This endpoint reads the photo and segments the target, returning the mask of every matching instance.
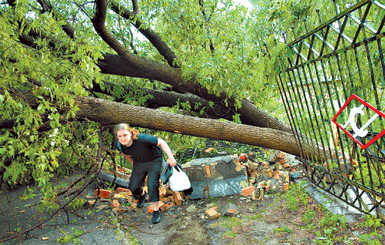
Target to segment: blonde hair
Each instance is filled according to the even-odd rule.
[[[130,127],[129,124],[125,123],[122,123],[115,125],[113,130],[114,134],[114,136],[116,136],[118,131],[122,130],[126,130],[132,133],[132,138],[133,140],[137,140],[138,138],[139,132],[140,134],[139,130]]]

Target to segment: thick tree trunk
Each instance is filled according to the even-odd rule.
[[[280,150],[294,155],[301,156],[301,150],[296,141],[295,136],[291,133],[270,128],[264,128],[242,124],[238,124],[231,122],[225,122],[214,119],[209,119],[183,115],[147,108],[129,105],[125,104],[92,97],[79,97],[75,98],[76,104],[79,109],[76,113],[76,119],[96,121],[106,126],[110,126],[120,123],[125,122],[135,126],[194,136],[226,141],[237,142],[272,149]],[[312,142],[308,143],[303,143],[303,152],[302,156],[308,159],[315,158],[322,162],[330,156]],[[21,98],[31,106],[35,108],[36,104],[33,94],[29,91],[17,92],[13,91],[15,96]],[[0,126],[4,128],[9,128],[15,124],[13,120],[0,122]]]
[[[296,142],[293,134],[286,132],[269,128],[262,128],[253,126],[220,121],[211,119],[205,119],[189,116],[180,115],[147,108],[133,106],[91,97],[83,97],[77,99],[79,110],[77,113],[77,118],[82,119],[86,119],[99,122],[104,125],[113,125],[118,123],[125,122],[135,126],[178,133],[188,135],[242,143],[273,149],[277,149],[295,155],[300,155],[300,150]]]

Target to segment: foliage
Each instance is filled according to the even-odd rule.
[[[71,202],[70,202],[68,206],[69,210],[74,211],[81,209],[85,204],[86,202],[86,200],[82,198],[76,198]]]
[[[293,183],[291,188],[280,196],[281,195],[276,195],[275,203],[281,203],[275,205],[282,205],[282,208],[295,211],[295,216],[299,216],[302,218],[303,224],[298,224],[302,230],[306,230],[309,234],[313,234],[313,242],[316,244],[350,244],[351,240],[356,240],[363,244],[381,244],[383,237],[380,230],[383,229],[383,225],[380,220],[373,216],[367,215],[363,221],[357,220],[354,224],[348,223],[344,215],[329,212],[323,206],[315,205],[313,199],[312,201],[303,187],[303,183],[297,184]],[[274,230],[277,233],[289,233],[295,228],[283,226]],[[294,199],[293,196],[298,196],[298,199]],[[353,229],[356,233],[350,233]],[[308,204],[313,203],[312,206]]]
[[[95,140],[95,124],[90,123],[80,124],[67,122],[76,114],[75,96],[87,95],[86,88],[90,86],[91,82],[98,79],[99,73],[95,62],[100,56],[97,43],[84,42],[84,39],[91,38],[94,34],[87,32],[81,32],[77,41],[72,40],[61,32],[61,23],[54,20],[50,14],[40,14],[31,1],[19,1],[13,9],[1,4],[1,10],[0,52],[1,58],[0,87],[1,91],[0,100],[0,117],[4,120],[15,120],[15,126],[10,130],[0,128],[0,169],[4,169],[3,180],[11,186],[27,183],[34,181],[47,192],[52,189],[49,182],[54,175],[66,174],[75,168],[83,169],[91,162],[80,154],[94,149]],[[50,46],[48,38],[36,41],[36,49],[26,48],[17,37],[37,29],[43,31],[46,35],[60,38],[62,46]],[[37,99],[31,104],[25,103],[27,98],[29,92]],[[85,137],[78,141],[76,133]],[[38,130],[44,126],[50,129],[42,131]],[[21,91],[18,95],[15,91]],[[9,160],[10,164],[5,165]]]
[[[381,226],[382,226],[381,220],[371,215],[366,215],[365,218],[364,222],[361,222],[363,223],[359,226],[363,227],[376,229],[380,227]]]
[[[34,199],[37,195],[36,193],[35,195],[35,190],[33,188],[29,188],[29,186],[27,186],[27,190],[26,188],[23,195],[19,197],[21,200]],[[28,194],[27,192],[28,190]]]
[[[305,223],[311,223],[313,220],[316,214],[315,210],[313,208],[309,208],[305,213],[302,218]]]
[[[130,243],[130,244],[134,245],[138,245],[141,244],[140,241],[139,241],[128,232],[125,233],[125,237]]]
[[[243,220],[236,217],[231,217],[221,216],[220,219],[220,221],[216,224],[213,225],[213,227],[218,226],[226,229],[226,231],[223,235],[223,239],[232,238],[234,238],[239,234],[239,230],[243,230],[241,229],[245,226]]]
[[[359,226],[364,228],[368,228],[372,230],[371,231],[364,234],[360,235],[359,239],[362,244],[381,244],[380,240],[381,240],[385,237],[378,230],[382,225],[381,220],[371,215],[366,215],[364,220]]]
[[[77,229],[76,230],[73,226],[71,229],[71,233],[69,234],[65,231],[63,229],[59,228],[60,230],[64,235],[65,236],[60,237],[57,239],[57,243],[64,244],[71,243],[69,242],[76,244],[80,244],[79,237],[85,233],[84,231]]]
[[[294,211],[299,210],[297,209],[301,206],[299,205],[307,206],[309,199],[308,195],[307,195],[303,185],[305,183],[299,183],[301,184],[294,185],[290,185],[289,191],[287,192],[285,196],[288,206],[287,206],[289,210]]]

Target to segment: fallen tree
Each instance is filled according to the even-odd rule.
[[[173,1],[169,5],[163,2],[113,1],[99,0],[82,2],[37,0],[25,1],[8,0],[1,6],[0,15],[2,22],[0,45],[2,70],[0,84],[1,120],[0,125],[1,140],[0,155],[3,161],[0,165],[0,176],[15,183],[27,173],[43,181],[48,175],[48,169],[57,167],[59,157],[61,164],[71,167],[73,151],[80,156],[83,149],[93,150],[94,133],[99,125],[111,125],[124,121],[141,127],[220,140],[234,141],[274,149],[278,149],[297,155],[301,152],[289,125],[273,116],[284,114],[276,84],[268,70],[275,70],[276,66],[261,39],[276,30],[269,30],[261,36],[254,28],[262,24],[257,21],[258,11],[252,13],[239,6],[225,7],[215,1]],[[82,144],[72,138],[80,132],[85,140]],[[162,106],[172,113],[164,113]],[[47,176],[37,177],[42,171]],[[76,111],[74,101],[80,110]],[[24,90],[21,94],[14,93]]]
[[[297,156],[301,156],[301,150],[297,143],[294,134],[283,131],[269,128],[264,128],[230,122],[183,115],[146,108],[129,105],[91,97],[83,97],[76,99],[79,110],[76,114],[78,119],[95,121],[105,125],[114,125],[122,122],[126,122],[132,125],[175,133],[194,136],[226,141],[236,142],[273,149],[277,149]],[[325,153],[314,145],[303,143],[305,147],[304,152],[307,153],[314,152],[307,157],[313,156],[319,159],[325,159]],[[319,149],[315,154],[314,149]]]
[[[291,133],[269,128],[264,128],[224,121],[220,121],[211,119],[200,118],[172,113],[124,104],[91,97],[84,97],[76,99],[79,110],[76,114],[77,119],[85,119],[98,122],[104,125],[111,125],[126,122],[132,125],[158,130],[207,138],[241,143],[274,149],[278,149],[296,155],[301,155],[294,137]]]

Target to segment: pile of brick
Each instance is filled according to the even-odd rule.
[[[185,171],[189,177],[194,190],[191,196],[187,197],[183,197],[183,192],[173,192],[168,186],[161,183],[160,194],[160,211],[166,211],[175,205],[182,205],[185,200],[195,196],[195,199],[212,197],[216,196],[240,194],[253,200],[261,200],[266,193],[283,192],[289,190],[290,180],[290,175],[300,173],[299,162],[293,159],[294,157],[283,152],[275,151],[268,162],[257,160],[257,153],[252,153],[228,156],[220,158],[201,159],[182,165]],[[95,190],[94,198],[99,198],[106,203],[99,206],[99,209],[109,207],[116,213],[123,212],[137,211],[136,202],[133,198],[131,192],[126,188],[119,187],[114,191],[102,189]],[[206,216],[210,219],[215,219],[220,216],[219,212],[215,206],[205,211]],[[130,175],[130,170],[120,168],[116,173],[117,177],[128,180]],[[237,209],[225,211],[230,214],[237,214]],[[150,205],[146,210],[152,214],[154,208]],[[94,205],[95,199],[89,201],[90,206]]]
[[[257,154],[253,153],[243,154],[233,156],[233,161],[236,165],[235,171],[242,172],[243,169],[247,177],[247,186],[243,187],[240,194],[245,197],[249,197],[253,200],[261,200],[266,193],[284,192],[289,189],[290,182],[293,177],[300,178],[304,176],[304,174],[300,166],[300,162],[296,160],[294,156],[280,151],[274,151],[271,156],[268,162],[257,160]],[[213,207],[205,211],[206,216],[210,219],[216,219],[221,215],[217,207]],[[239,213],[237,209],[229,209],[225,211],[227,215],[231,215]],[[246,185],[243,181],[240,185]]]
[[[245,196],[250,196],[254,200],[261,200],[266,193],[286,192],[289,188],[291,175],[295,174],[298,178],[303,176],[301,170],[299,161],[296,161],[293,156],[280,151],[274,151],[269,162],[263,161],[257,161],[256,155],[255,153],[241,154],[238,159],[235,160],[239,168],[245,168],[247,173],[249,186],[243,189],[242,190],[241,194]]]
[[[111,208],[114,213],[135,211],[139,211],[136,207],[137,200],[134,199],[130,190],[119,186],[116,190],[100,189],[96,189],[93,197],[90,197],[86,204],[90,207],[94,207],[97,199],[101,200],[100,205],[95,208],[102,209]],[[184,201],[183,193],[179,192],[174,192],[167,188],[163,185],[160,189],[160,211],[166,211],[175,205],[182,205]],[[153,208],[152,204],[147,207],[147,211],[151,213],[153,212]],[[145,186],[145,191],[147,191],[146,188]]]

